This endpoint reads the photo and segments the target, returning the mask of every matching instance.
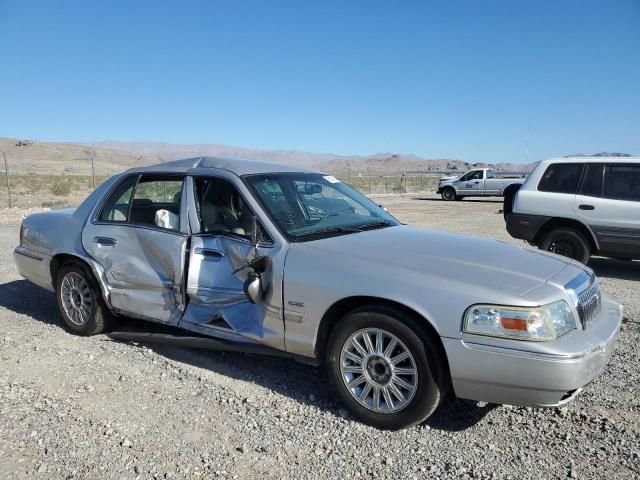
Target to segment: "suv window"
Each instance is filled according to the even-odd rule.
[[[638,165],[608,165],[605,167],[604,182],[604,197],[610,199],[633,201],[640,201],[640,164]]]
[[[538,185],[538,191],[572,194],[576,193],[581,172],[584,164],[576,163],[567,163],[565,164],[559,163],[549,165],[542,177]]]
[[[137,182],[138,176],[129,176],[122,181],[113,192],[104,205],[100,214],[97,219],[102,222],[127,222],[129,213],[129,206],[133,190]]]
[[[177,231],[180,226],[180,209],[183,179],[174,177],[142,176],[137,184],[131,205],[129,223],[140,225],[147,225]]]
[[[585,171],[581,188],[580,193],[585,196],[602,197],[603,175],[603,164],[586,164]]]

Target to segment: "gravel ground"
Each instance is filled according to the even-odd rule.
[[[591,262],[605,289],[625,305],[625,318],[620,338],[607,370],[572,403],[560,409],[537,410],[449,401],[423,425],[398,432],[382,432],[355,422],[327,390],[324,370],[281,359],[163,347],[151,347],[113,342],[103,336],[79,338],[63,331],[53,295],[19,278],[10,255],[18,237],[20,212],[11,212],[14,221],[4,221],[0,231],[0,343],[0,478],[315,478],[617,478],[637,478],[640,474],[640,299],[638,292],[640,263],[595,259]],[[446,203],[431,197],[383,196],[375,198],[404,222],[511,241],[504,229],[499,202],[489,200]]]

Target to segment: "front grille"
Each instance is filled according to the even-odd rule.
[[[599,314],[601,307],[601,294],[599,285],[593,273],[589,271],[584,271],[564,286],[573,301],[578,313],[583,329],[587,328]]]
[[[578,294],[578,303],[577,308],[584,330],[591,324],[593,320],[598,314],[601,308],[601,292],[598,284],[594,278],[594,282],[586,289]]]

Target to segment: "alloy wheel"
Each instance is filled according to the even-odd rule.
[[[418,381],[418,372],[413,354],[397,336],[385,330],[377,328],[368,328],[357,331],[349,337],[343,346],[340,359],[340,370],[342,379],[349,392],[359,404],[376,413],[385,414],[395,413],[405,408],[412,400],[417,389]]]
[[[63,309],[69,320],[76,325],[81,326],[87,323],[91,316],[93,305],[90,288],[85,278],[78,273],[74,272],[68,272],[64,277],[61,283],[61,288],[60,292]]]

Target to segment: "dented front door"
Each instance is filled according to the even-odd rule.
[[[254,256],[253,247],[249,241],[231,236],[206,234],[192,236],[186,290],[188,298],[188,304],[181,325],[185,328],[205,334],[237,341],[255,341],[281,350],[284,346],[284,334],[281,313],[281,269],[284,259],[284,251],[276,246],[258,247],[259,254],[267,256],[271,259],[271,267],[261,275],[265,292],[262,300],[254,304],[249,301],[243,290],[248,270],[233,272]]]
[[[103,268],[110,295],[110,302],[112,307],[122,312],[136,317],[176,325],[182,314],[184,301],[181,287],[182,277],[182,268],[187,236],[175,233],[141,227],[120,225],[89,225],[83,234],[83,243],[90,254]]]

